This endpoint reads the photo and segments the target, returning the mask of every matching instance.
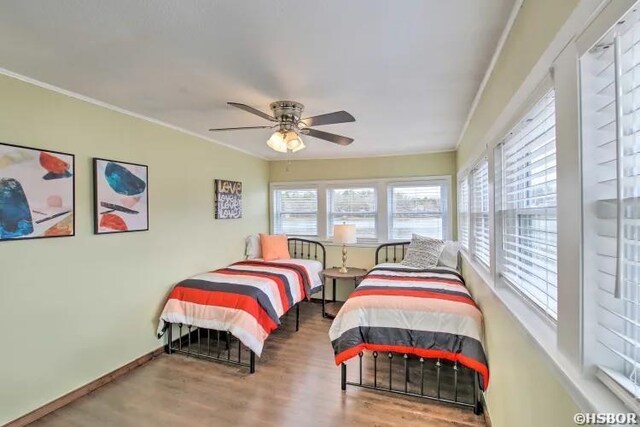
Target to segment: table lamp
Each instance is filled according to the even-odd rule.
[[[334,243],[342,244],[342,266],[339,271],[342,273],[347,273],[348,271],[346,265],[347,255],[346,244],[352,244],[357,242],[356,235],[356,229],[355,225],[347,224],[342,224],[340,225],[334,225],[333,240]]]

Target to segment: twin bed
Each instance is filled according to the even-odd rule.
[[[281,318],[295,307],[296,331],[299,327],[299,303],[321,289],[323,284],[320,274],[325,266],[325,248],[321,243],[297,238],[288,238],[290,259],[267,261],[256,259],[239,262],[224,268],[194,276],[177,284],[170,293],[160,318],[158,337],[167,334],[166,352],[177,353],[248,367],[251,373],[255,373],[255,355],[261,356],[264,343],[270,333],[281,325]]]
[[[472,408],[477,415],[482,412],[481,395],[489,380],[489,372],[482,344],[482,315],[465,285],[461,274],[455,269],[440,266],[427,269],[410,268],[401,264],[408,242],[381,245],[376,252],[376,264],[349,297],[332,323],[329,333],[335,355],[335,363],[341,367],[341,389],[346,390],[347,385],[447,402]],[[346,362],[357,357],[357,370],[356,380],[348,381]],[[368,362],[365,358],[365,351],[372,357]]]
[[[472,408],[477,415],[482,412],[481,396],[489,381],[489,373],[482,343],[482,315],[457,270],[445,267],[418,269],[400,265],[410,242],[384,244],[376,250],[376,265],[349,297],[334,320],[329,333],[335,356],[335,363],[340,366],[342,391],[347,385],[441,401]],[[323,284],[320,273],[325,267],[325,249],[320,243],[291,237],[288,248],[293,259],[272,261],[252,260],[236,263],[226,268],[199,275],[179,283],[170,294],[161,317],[159,333],[167,332],[169,353],[176,352],[248,367],[251,373],[255,372],[255,356],[261,354],[264,342],[272,331],[279,327],[283,316],[296,307],[296,330],[298,330],[299,303],[320,289]],[[358,366],[355,379],[349,380],[347,365],[352,358]]]

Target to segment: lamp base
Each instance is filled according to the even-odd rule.
[[[346,266],[347,254],[346,245],[343,245],[342,250],[342,266],[339,271],[339,272],[344,274],[349,272]]]

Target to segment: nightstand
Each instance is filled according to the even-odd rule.
[[[322,309],[323,317],[335,318],[339,310],[343,303],[336,301],[336,288],[338,279],[350,279],[354,281],[354,288],[358,286],[359,283],[367,273],[367,269],[352,268],[348,267],[348,273],[341,273],[339,267],[322,270],[323,279],[325,286],[323,286],[322,299],[323,308]],[[332,279],[333,293],[332,301],[327,304],[325,296],[326,291],[326,279]]]

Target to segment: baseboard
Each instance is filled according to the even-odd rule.
[[[152,359],[165,352],[165,347],[163,346],[139,357],[131,362],[115,370],[48,403],[4,425],[4,427],[22,427],[34,422],[56,410],[61,408],[107,384],[128,373],[152,360]]]
[[[483,409],[483,414],[485,421],[486,426],[488,427],[492,427],[492,423],[490,417],[486,400],[483,392],[481,399],[482,399]]]

